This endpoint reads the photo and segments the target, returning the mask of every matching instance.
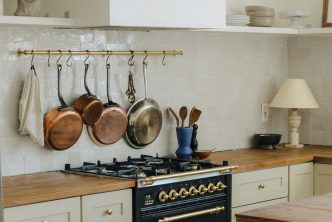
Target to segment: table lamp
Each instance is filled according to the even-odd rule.
[[[286,147],[298,148],[302,148],[304,144],[299,144],[299,136],[298,129],[301,123],[302,117],[298,113],[298,109],[305,109],[320,108],[314,97],[309,87],[304,79],[287,79],[282,85],[270,104],[270,107],[283,108],[292,109],[290,115],[289,113],[288,122],[290,129],[289,140],[289,144],[286,144]]]

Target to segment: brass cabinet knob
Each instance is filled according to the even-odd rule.
[[[179,194],[175,191],[177,190],[172,189],[169,193],[169,198],[170,200],[174,200],[178,198],[179,196]]]
[[[165,192],[163,191],[159,193],[159,200],[160,202],[164,202],[168,200],[169,199],[169,195]]]
[[[189,194],[190,196],[194,196],[198,194],[200,192],[193,186],[192,185],[189,189]]]
[[[182,200],[183,199],[189,195],[189,193],[185,188],[181,188],[179,192],[179,196]]]
[[[260,184],[258,187],[259,190],[261,190],[265,189],[265,185],[264,184]]]
[[[209,193],[212,193],[216,191],[217,189],[217,187],[212,183],[210,183],[207,188]]]
[[[219,181],[216,186],[218,191],[221,191],[225,189],[226,188],[228,187],[220,181]]]
[[[200,185],[198,189],[199,190],[199,194],[202,195],[204,195],[208,190],[204,185]]]
[[[112,213],[112,209],[108,209],[106,212],[107,215],[112,215],[113,211]]]

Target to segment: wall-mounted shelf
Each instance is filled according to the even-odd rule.
[[[235,33],[242,33],[263,34],[269,34],[288,35],[317,35],[332,34],[332,28],[310,28],[296,29],[292,28],[270,27],[260,27],[240,26],[228,26],[224,29],[205,29],[197,30],[195,31],[208,32],[214,32]]]
[[[0,16],[0,25],[15,26],[40,26],[61,27],[74,27],[75,25],[75,20],[73,19],[63,18],[59,18],[39,17],[31,17],[11,16]]]

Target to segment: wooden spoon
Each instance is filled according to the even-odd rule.
[[[196,107],[194,106],[191,111],[190,113],[189,120],[189,127],[192,127],[194,123],[196,123],[198,120],[202,112],[201,111],[201,110],[196,109]]]
[[[179,126],[179,119],[174,111],[170,106],[168,109],[171,114],[172,114],[176,121],[177,125],[178,128]]]
[[[188,112],[188,108],[186,106],[182,106],[179,111],[179,115],[182,121],[181,125],[182,129],[184,126],[184,122],[187,116]]]

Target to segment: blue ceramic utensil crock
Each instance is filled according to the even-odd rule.
[[[192,135],[193,131],[193,128],[189,127],[187,128],[178,127],[176,130],[179,147],[176,151],[176,154],[179,159],[191,160],[193,152],[190,146],[191,142]]]

